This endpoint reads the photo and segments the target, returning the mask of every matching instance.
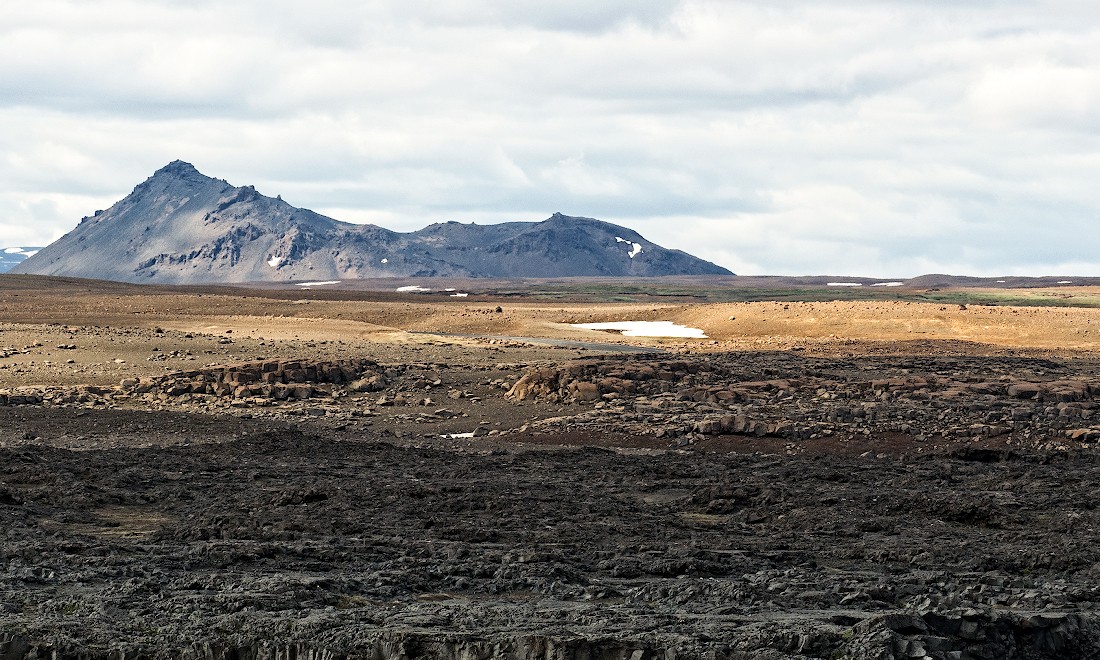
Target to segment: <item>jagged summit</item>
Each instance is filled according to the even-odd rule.
[[[84,218],[75,229],[17,266],[12,272],[83,277],[132,282],[179,283],[215,283],[425,276],[505,277],[634,276],[729,274],[725,269],[682,252],[657,246],[627,228],[593,219],[556,213],[544,222],[514,222],[491,225],[436,223],[416,232],[398,233],[373,225],[351,225],[261,194],[252,186],[237,187],[202,174],[191,164],[177,159],[164,166],[109,209]]]
[[[153,179],[167,177],[203,176],[192,163],[177,159],[171,162],[155,171],[151,178]]]
[[[197,168],[191,163],[178,159],[177,158],[155,172],[154,175],[170,173],[179,174],[177,173],[199,174]]]
[[[203,175],[193,164],[180,160],[175,160],[157,170],[153,174],[144,184],[153,185],[161,184],[168,185],[172,182],[177,182],[185,184],[202,185],[212,182],[216,182],[228,186],[227,182]]]

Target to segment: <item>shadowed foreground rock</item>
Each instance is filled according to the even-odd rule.
[[[385,444],[351,432],[286,427],[200,445],[72,451],[29,445],[0,450],[0,658],[546,658],[1086,658],[1100,655],[1096,582],[1100,457],[1090,452],[1019,452],[990,462],[977,452],[902,457],[725,455],[680,452],[624,453],[603,449],[457,451]],[[20,416],[51,415],[50,409],[21,408]],[[71,421],[92,426],[101,415],[86,414]]]
[[[897,659],[920,658],[1093,658],[1100,652],[1100,628],[1096,621],[1073,615],[1037,615],[1025,619],[1011,615],[948,617],[930,614],[925,616],[901,615],[880,616],[856,627],[851,635],[842,636],[840,643],[833,635],[778,633],[760,641],[761,647],[749,652],[708,652],[703,657],[720,658],[812,657]],[[238,644],[199,642],[175,649],[163,648],[157,653],[183,660],[345,660],[350,658],[466,660],[484,658],[515,660],[659,660],[694,656],[668,648],[647,648],[610,641],[595,641],[542,634],[504,637],[489,641],[470,635],[443,636],[420,632],[376,632],[359,637],[353,646],[325,647],[308,643],[261,642]],[[150,656],[146,649],[100,651],[69,649],[48,644],[36,644],[8,635],[0,635],[0,660],[136,660]]]

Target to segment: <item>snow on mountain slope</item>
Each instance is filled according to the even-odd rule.
[[[0,273],[7,272],[42,249],[41,247],[9,247],[0,249]]]

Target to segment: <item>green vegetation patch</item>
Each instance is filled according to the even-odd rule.
[[[989,289],[927,289],[860,287],[741,287],[657,282],[652,284],[600,282],[571,282],[558,283],[530,282],[486,290],[485,295],[497,297],[514,297],[556,301],[644,303],[649,302],[688,303],[789,302],[876,301],[900,301],[968,305],[1055,307],[1100,307],[1100,291],[1096,294],[1041,289],[1031,290],[1010,289],[1003,292]]]

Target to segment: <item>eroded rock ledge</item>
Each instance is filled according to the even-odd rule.
[[[378,363],[364,359],[324,362],[311,362],[299,360],[259,361],[231,365],[218,366],[183,372],[177,372],[153,379],[126,379],[121,382],[122,390],[138,394],[155,392],[173,396],[185,394],[203,394],[220,396],[273,398],[279,400],[289,398],[309,398],[315,391],[329,393],[332,385],[345,385],[355,391],[377,391],[384,388],[386,382],[383,369]]]
[[[597,358],[530,367],[505,395],[513,401],[546,401],[588,405],[592,412],[551,421],[552,425],[568,424],[576,427],[605,428],[613,424],[632,432],[687,439],[719,435],[769,436],[797,442],[835,435],[912,434],[926,438],[977,439],[1003,438],[1006,444],[1045,442],[1055,446],[1083,446],[1100,440],[1100,378],[1091,372],[1059,371],[1046,362],[995,358],[972,359],[917,362],[907,358],[891,369],[879,363],[872,368],[860,361],[811,360],[788,354],[741,354],[689,359]]]

